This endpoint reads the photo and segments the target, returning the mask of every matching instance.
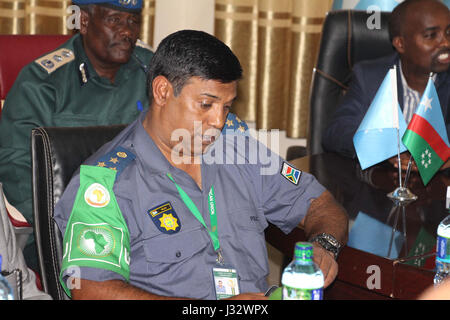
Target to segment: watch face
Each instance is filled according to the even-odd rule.
[[[335,240],[331,239],[327,239],[327,241],[329,241],[333,246],[338,247],[340,246]]]
[[[337,248],[331,243],[326,240],[323,241],[323,242],[326,249],[335,252],[337,251]]]
[[[326,234],[320,234],[313,238],[312,241],[316,241],[325,249],[333,253],[335,257],[335,259],[337,255],[341,246],[339,242],[331,236]]]
[[[340,245],[338,241],[332,237],[328,235],[324,235],[324,239],[328,242],[334,246],[338,248],[340,247]]]

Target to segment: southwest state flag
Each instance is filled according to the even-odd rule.
[[[415,161],[424,184],[427,185],[430,180],[443,164],[446,162],[450,155],[449,143],[446,129],[438,96],[432,79],[430,78],[426,88],[415,113],[412,118],[402,139],[403,143],[407,146]]]
[[[333,3],[332,10],[348,9],[355,10],[367,10],[370,6],[374,6],[378,7],[382,11],[392,11],[397,5],[404,0],[334,0]]]
[[[398,154],[398,135],[402,137],[406,129],[406,123],[402,114],[397,98],[397,90],[396,69],[394,68],[387,73],[362,121],[353,138],[354,146],[362,169],[364,169],[385,160]],[[400,142],[400,152],[406,151],[406,147]]]

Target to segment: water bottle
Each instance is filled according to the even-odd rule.
[[[437,285],[443,281],[450,273],[450,216],[448,216],[443,220],[442,220],[438,227],[437,232],[436,258],[436,273],[434,279],[434,284]]]
[[[294,251],[294,259],[283,271],[281,283],[282,283],[282,300],[323,300],[323,292],[324,280],[323,273],[313,261],[313,247],[311,243],[305,242],[297,242]]]
[[[3,275],[1,273],[2,257],[0,254],[0,300],[14,300],[14,297],[12,289],[9,283]]]

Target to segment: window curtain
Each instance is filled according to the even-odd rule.
[[[236,54],[240,60],[244,70],[244,76],[239,86],[239,97],[234,106],[234,111],[242,118],[247,121],[256,122],[257,129],[277,129],[286,130],[287,136],[294,138],[306,138],[309,113],[309,93],[313,69],[316,62],[322,26],[326,14],[331,8],[333,0],[215,0],[215,35],[229,46]]]
[[[0,0],[0,34],[22,34],[26,33],[25,28],[25,0]]]
[[[0,34],[71,34],[76,31],[68,27],[68,18],[73,12],[69,8],[72,4],[71,0],[0,0]],[[141,32],[140,39],[150,45],[153,45],[153,37],[155,6],[155,0],[143,0],[142,19]]]

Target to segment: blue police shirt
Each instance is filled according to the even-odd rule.
[[[214,185],[218,226],[218,234],[225,264],[233,266],[238,272],[240,292],[263,292],[267,289],[268,261],[264,230],[270,221],[287,234],[297,226],[306,214],[311,201],[321,195],[325,189],[312,175],[297,170],[248,136],[223,135],[205,155],[201,165],[202,183],[201,190],[188,174],[170,164],[144,129],[142,123],[146,113],[142,113],[139,118],[87,160],[86,164],[95,166],[109,157],[110,152],[123,148],[136,157],[121,168],[114,183],[113,191],[129,232],[129,284],[159,295],[206,299],[215,299],[215,293],[212,269],[216,264],[217,255],[208,232],[193,215],[182,200],[174,183],[168,178],[167,173],[171,174],[176,182],[191,198],[201,213],[206,224],[210,229],[210,219],[208,207],[208,193]],[[79,172],[72,179],[55,208],[55,220],[64,234],[80,183]],[[80,278],[98,281],[116,279],[125,280],[124,276],[101,267],[80,267]],[[255,147],[262,149],[267,157],[259,159],[255,154]],[[165,225],[160,218],[164,216],[167,220]],[[246,148],[237,147],[243,142]]]

